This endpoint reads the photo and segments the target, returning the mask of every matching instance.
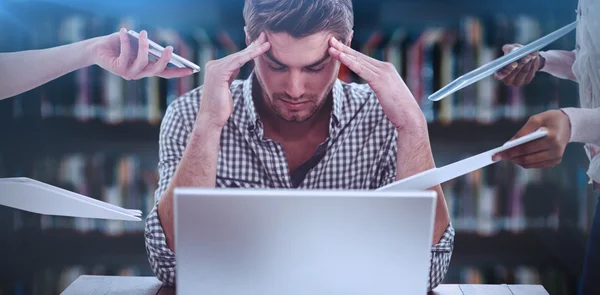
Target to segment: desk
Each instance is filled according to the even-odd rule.
[[[83,275],[74,281],[61,295],[69,295],[90,294],[99,295],[115,295],[119,294],[136,295],[175,295],[174,289],[162,286],[161,282],[154,277],[134,277],[112,276],[93,276]],[[537,285],[440,285],[433,291],[428,294],[433,295],[517,295],[549,295],[547,291],[541,286]]]

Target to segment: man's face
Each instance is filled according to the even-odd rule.
[[[255,59],[255,73],[263,91],[264,101],[281,119],[292,122],[303,122],[312,117],[324,104],[332,88],[338,74],[340,63],[328,55],[329,40],[333,35],[329,32],[321,32],[300,39],[296,39],[286,33],[274,33],[267,31],[266,35],[271,47],[269,51]]]

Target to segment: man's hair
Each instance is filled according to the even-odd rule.
[[[245,0],[245,4],[243,13],[248,36],[251,41],[256,40],[262,31],[268,30],[275,33],[282,32],[288,33],[295,38],[300,38],[324,31],[332,32],[340,41],[346,41],[350,36],[353,26],[354,21],[353,14],[353,9],[351,0]]]

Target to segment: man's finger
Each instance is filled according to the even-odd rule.
[[[252,42],[252,43],[242,50],[235,53],[229,55],[221,59],[224,65],[228,63],[232,60],[234,60],[239,57],[238,56],[247,54],[247,52],[255,50],[258,47],[262,45],[266,42],[266,37],[265,32],[261,33],[257,39]]]
[[[129,38],[127,32],[125,28],[121,28],[119,33],[120,43],[120,53],[118,59],[118,66],[120,70],[126,70],[129,64],[131,51],[131,46]]]
[[[372,64],[368,62],[365,62],[360,56],[356,56],[350,55],[345,54],[347,57],[352,59],[358,63],[365,66],[366,67],[375,73],[379,73],[379,69],[375,66]]]
[[[341,42],[334,37],[333,36],[330,40],[330,45],[334,48],[343,53],[350,56],[356,56],[358,60],[359,59],[365,62],[369,63],[376,68],[378,68],[381,66],[382,62],[369,56],[355,50]]]
[[[246,52],[254,50],[255,48],[260,46],[266,42],[267,42],[265,33],[263,31],[258,37],[257,39],[252,42],[252,43],[242,50],[232,54],[222,59],[224,60],[235,59],[237,56],[245,54]]]
[[[243,65],[268,51],[270,47],[270,42],[267,41],[259,45],[257,43],[255,46],[247,48],[225,59],[223,62],[224,69],[231,73],[232,73],[238,69],[240,69]]]
[[[341,62],[363,79],[368,83],[375,81],[378,75],[366,66],[365,63],[360,63],[355,59],[350,57],[346,54],[336,49],[337,48],[330,47],[329,50],[331,56],[335,58]]]

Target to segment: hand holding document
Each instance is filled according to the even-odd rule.
[[[496,162],[491,158],[496,154],[531,141],[541,138],[547,135],[547,130],[539,130],[514,140],[510,141],[499,147],[463,160],[456,162],[440,168],[435,168],[425,171],[395,182],[380,188],[377,190],[425,190],[450,180],[477,170]]]
[[[98,200],[72,192],[31,179],[23,177],[17,178],[8,178],[0,179],[0,204],[22,210],[40,214],[62,216],[133,221],[141,221],[141,210],[136,210],[126,209]]]

